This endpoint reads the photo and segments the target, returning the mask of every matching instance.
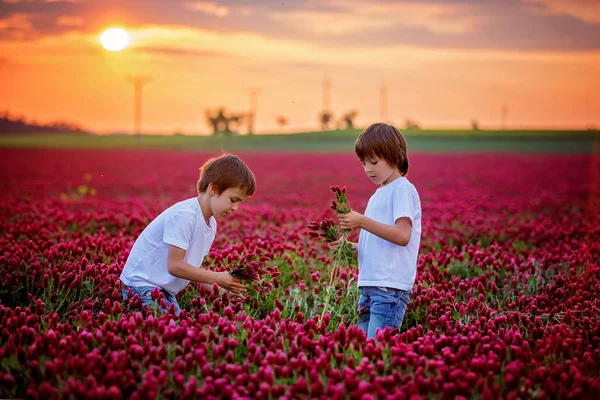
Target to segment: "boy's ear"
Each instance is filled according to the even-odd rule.
[[[208,190],[209,195],[214,196],[216,193],[212,184],[213,183],[209,184],[207,188]]]

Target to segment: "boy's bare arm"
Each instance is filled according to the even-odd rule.
[[[341,229],[354,229],[358,228],[363,229],[392,243],[402,246],[406,246],[410,242],[412,227],[412,222],[410,218],[404,217],[397,219],[395,225],[391,225],[383,224],[354,211],[351,211],[346,214],[339,214],[338,216],[340,223]]]
[[[210,284],[216,283],[221,287],[236,293],[240,293],[247,290],[246,286],[241,283],[227,272],[217,272],[195,267],[185,261],[184,258],[186,251],[173,245],[169,245],[167,261],[168,273],[182,279]]]

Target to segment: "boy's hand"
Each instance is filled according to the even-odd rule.
[[[330,248],[334,251],[338,251],[337,250],[340,244],[340,240],[336,240],[328,243]],[[351,246],[353,251],[356,251],[357,249],[358,244],[356,242],[352,242],[348,241],[348,242]]]
[[[218,281],[217,279],[217,284],[221,287],[237,295],[243,293],[247,291],[247,287],[243,284],[242,284],[240,280],[233,277],[228,272],[224,271],[223,272],[218,272],[219,276],[220,274]]]
[[[226,294],[231,298],[238,298],[240,299],[245,297],[245,295],[241,293],[234,292],[229,290],[227,290],[221,287],[219,287],[219,295],[222,296]]]
[[[354,229],[362,227],[362,221],[365,216],[355,211],[351,211],[344,214],[337,214],[340,224],[341,229]]]
[[[224,288],[219,286],[219,296],[224,296],[222,295],[226,294],[231,297],[239,298],[243,298],[244,297],[242,294],[238,293],[234,293],[225,289]],[[205,290],[207,293],[211,293],[213,290],[213,285],[206,283],[200,282],[196,282],[197,285],[202,286],[203,286]]]
[[[340,240],[337,240],[333,241],[328,243],[328,244],[331,250],[332,249],[333,251],[337,250],[338,247],[340,243]]]

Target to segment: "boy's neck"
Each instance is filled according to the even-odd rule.
[[[199,204],[204,218],[207,225],[210,226],[210,218],[213,216],[211,211],[210,204],[210,198],[208,194],[208,192],[200,192],[197,197],[197,200]]]
[[[398,169],[394,169],[394,170],[388,179],[382,183],[380,187],[383,187],[394,181],[403,176]]]

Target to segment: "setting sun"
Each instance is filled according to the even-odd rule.
[[[100,41],[105,49],[111,51],[119,51],[125,48],[129,41],[129,37],[128,33],[124,30],[120,28],[111,28],[106,30],[102,33],[100,37]]]

